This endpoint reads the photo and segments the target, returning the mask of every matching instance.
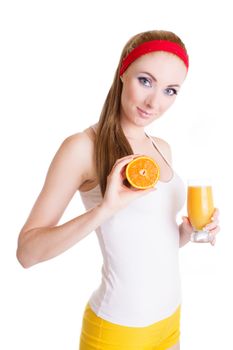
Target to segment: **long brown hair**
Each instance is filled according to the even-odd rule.
[[[117,159],[134,153],[121,127],[120,120],[121,95],[122,91],[122,82],[119,75],[122,60],[126,56],[137,46],[145,42],[153,40],[168,40],[176,43],[182,46],[186,50],[185,45],[177,35],[169,31],[157,30],[140,33],[134,36],[128,41],[123,49],[113,81],[112,85],[105,100],[99,120],[96,133],[95,146],[95,158],[97,175],[102,195],[103,197],[105,192],[107,183],[107,177],[111,171],[112,168]]]

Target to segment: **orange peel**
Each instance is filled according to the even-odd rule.
[[[135,158],[127,164],[125,173],[128,181],[132,186],[138,189],[146,189],[154,187],[157,182],[158,182],[160,174],[160,169],[158,165],[151,157],[145,156],[140,156],[136,158]]]

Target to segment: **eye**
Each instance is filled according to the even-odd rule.
[[[143,85],[147,87],[151,87],[152,85],[152,84],[151,80],[145,77],[138,77],[139,82]]]
[[[166,88],[165,90],[165,94],[167,94],[169,96],[177,95],[178,93],[178,91],[176,89],[172,88]]]

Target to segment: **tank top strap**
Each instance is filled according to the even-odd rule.
[[[145,134],[151,141],[153,145],[160,154],[164,160],[173,171],[173,169],[171,163],[169,162],[160,148],[157,144],[154,139],[145,132]]]

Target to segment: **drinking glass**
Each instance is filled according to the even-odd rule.
[[[189,219],[195,231],[191,235],[191,241],[198,243],[206,243],[211,241],[211,237],[208,231],[203,228],[210,222],[214,212],[214,207],[212,190],[212,186],[210,180],[198,179],[189,179],[188,182],[187,205],[187,210]]]

